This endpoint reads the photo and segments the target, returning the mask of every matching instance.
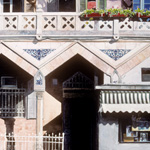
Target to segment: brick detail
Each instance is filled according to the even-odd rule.
[[[0,119],[0,126],[1,124],[0,130],[0,134],[10,133],[12,132],[16,135],[27,135],[36,134],[36,120],[28,120],[24,118],[10,118],[6,119]]]

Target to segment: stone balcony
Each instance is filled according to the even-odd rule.
[[[144,20],[141,18],[135,21],[129,20],[129,18],[127,18],[121,21],[118,19],[104,20],[102,17],[101,20],[95,21],[81,21],[79,17],[80,14],[74,13],[51,13],[40,12],[36,13],[1,13],[0,16],[0,38],[1,40],[6,39],[26,39],[24,38],[31,39],[29,38],[34,39],[35,38],[39,40],[46,39],[75,39],[73,40],[87,39],[91,40],[96,39],[116,39],[114,40],[122,39],[137,38],[146,39],[150,38],[150,23],[149,21],[150,19]]]

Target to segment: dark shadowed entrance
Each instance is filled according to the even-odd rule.
[[[63,107],[63,117],[64,123],[63,123],[65,135],[65,150],[95,150],[96,142],[96,122],[97,108],[98,106],[97,101],[94,95],[93,83],[90,79],[80,72],[76,72],[73,76],[63,83],[63,94],[64,98]]]

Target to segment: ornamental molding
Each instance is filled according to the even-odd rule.
[[[125,55],[131,51],[131,49],[100,49],[100,51],[101,51],[105,54],[109,56],[111,58],[116,61],[121,58]]]
[[[56,50],[57,49],[23,49],[23,50],[39,61],[44,58],[49,54]]]

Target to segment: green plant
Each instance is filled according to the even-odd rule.
[[[138,15],[143,16],[143,15],[146,16],[150,17],[150,10],[145,10],[138,8],[133,12],[131,9],[113,8],[111,8],[106,10],[100,9],[90,9],[84,10],[82,14],[81,13],[80,17],[84,17],[90,14],[95,14],[93,13],[98,14],[102,15],[100,16],[105,16],[109,15],[109,17],[113,17],[114,15],[118,16],[116,15],[123,15],[127,17],[132,17],[138,14]],[[93,20],[93,16],[92,18],[91,16],[89,20]]]
[[[122,10],[124,15],[126,16],[133,17],[134,16],[134,12],[130,9],[124,9]]]
[[[144,13],[144,9],[137,8],[135,11],[135,14],[141,13],[139,14],[143,15]]]
[[[91,13],[96,13],[100,14],[100,15],[105,13],[105,10],[101,9],[100,10],[90,9],[86,9],[88,10],[84,10],[82,14],[79,16],[84,17],[86,15],[93,14]]]
[[[134,14],[134,12],[130,9],[114,8],[111,8],[106,11],[108,12],[110,17],[112,17],[114,15],[119,15],[117,14],[123,15],[127,17],[127,16],[132,17]]]
[[[138,8],[135,10],[136,15],[137,14],[140,14],[141,16],[145,15],[146,16],[150,16],[150,10],[146,10]]]

